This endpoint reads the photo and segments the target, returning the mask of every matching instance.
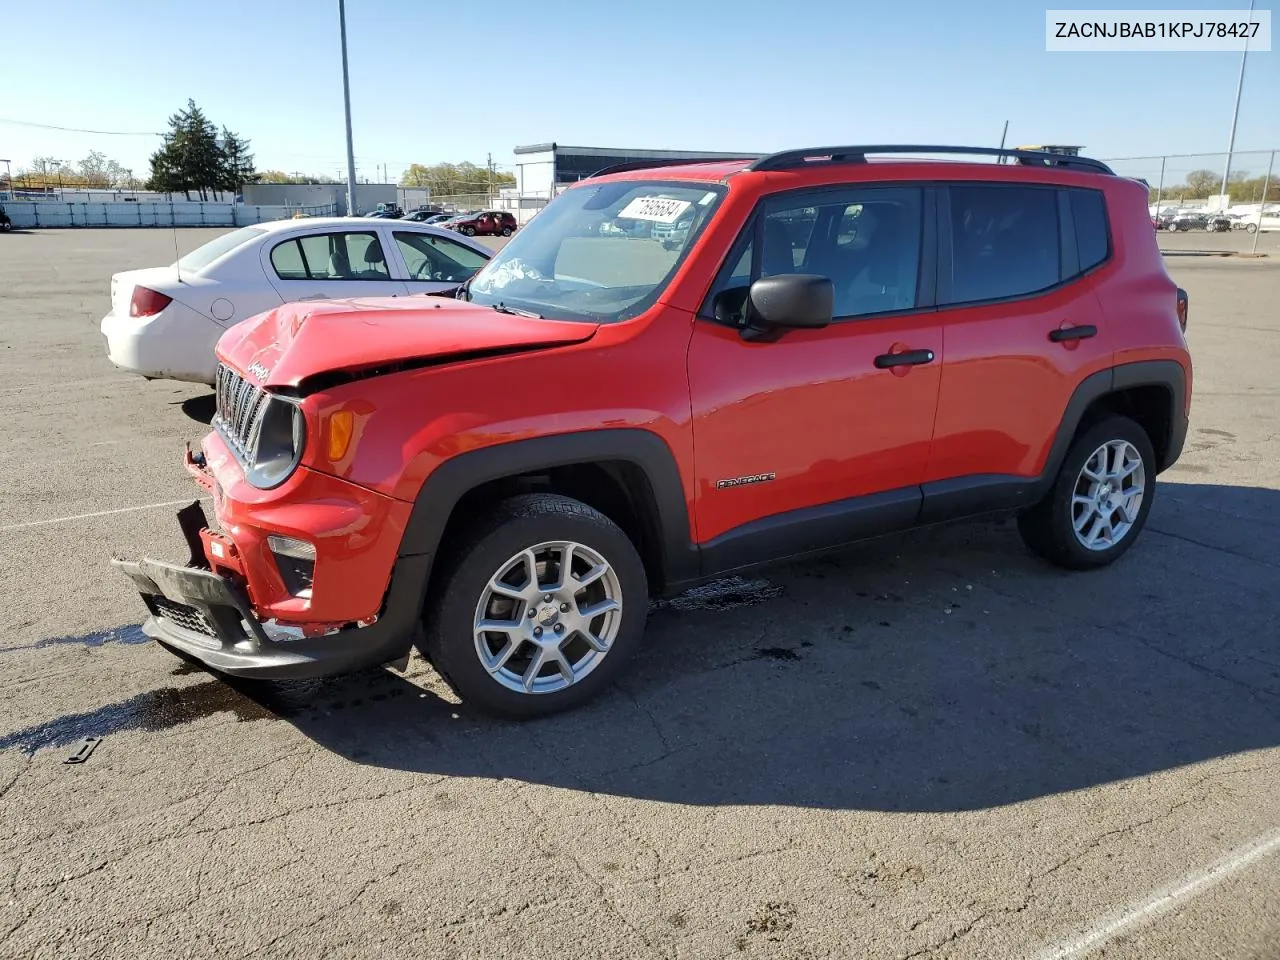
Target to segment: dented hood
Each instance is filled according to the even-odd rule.
[[[461,359],[583,342],[595,335],[598,324],[537,319],[501,313],[490,307],[431,296],[292,302],[236,325],[221,337],[217,349],[218,358],[265,386],[298,387],[309,378],[330,372],[357,375],[400,364],[423,365],[453,357]]]

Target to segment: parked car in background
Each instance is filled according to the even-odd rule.
[[[485,211],[456,218],[447,224],[448,228],[467,235],[510,236],[518,229],[518,223],[512,213],[503,211]]]
[[[0,232],[8,232],[12,230],[12,223],[11,219],[8,215],[3,204],[0,204]]]
[[[444,226],[443,224],[455,218],[456,214],[438,213],[424,219],[423,222],[434,225]]]
[[[422,208],[404,214],[400,219],[410,222],[424,222],[429,223],[438,218],[445,218],[449,217],[437,208]]]
[[[116,273],[111,279],[111,311],[100,321],[109,359],[119,368],[152,379],[167,379],[213,384],[216,367],[214,345],[230,326],[286,302],[441,293],[456,289],[489,260],[493,253],[478,242],[427,224],[339,217],[272,221],[223,234],[170,265]]]
[[[378,203],[374,211],[365,216],[376,218],[398,219],[404,216],[404,211],[397,204],[391,203]]]

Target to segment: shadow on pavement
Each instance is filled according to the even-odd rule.
[[[616,688],[583,709],[544,720],[513,724],[480,717],[389,671],[375,671],[320,681],[265,684],[208,678],[153,693],[159,703],[115,704],[96,713],[119,721],[126,705],[138,716],[124,728],[155,729],[165,715],[182,722],[227,709],[246,722],[283,718],[319,745],[360,764],[439,775],[510,779],[612,795],[697,805],[762,804],[843,809],[955,811],[995,806],[1129,778],[1280,743],[1280,632],[1275,623],[1280,576],[1280,492],[1162,481],[1148,527],[1131,552],[1106,571],[1068,574],[1028,557],[1011,524],[969,523],[881,541],[844,556],[791,565],[718,593],[709,603],[664,604],[653,611],[646,643]],[[0,746],[33,748],[97,734],[93,713],[0,737]]]
[[[191,397],[183,400],[180,405],[184,414],[192,420],[206,425],[210,424],[216,410],[216,398],[213,393]]]

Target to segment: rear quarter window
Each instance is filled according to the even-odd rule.
[[[1110,236],[1104,196],[1101,191],[1086,189],[1073,189],[1069,191],[1079,258],[1079,271],[1083,273],[1105,261],[1110,253]]]

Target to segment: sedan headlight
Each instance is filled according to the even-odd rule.
[[[259,488],[272,488],[284,482],[293,472],[302,456],[305,440],[305,419],[299,405],[290,399],[268,393],[261,406],[261,411],[255,422],[248,447],[245,476],[250,483]]]

